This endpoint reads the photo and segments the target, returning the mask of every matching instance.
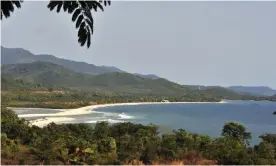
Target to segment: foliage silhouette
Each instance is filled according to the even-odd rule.
[[[92,12],[91,11],[97,12],[99,10],[104,11],[104,7],[111,4],[112,3],[108,0],[103,0],[97,1],[95,0],[91,1],[91,0],[87,1],[83,0],[73,1],[57,1],[51,0],[47,6],[50,11],[52,11],[56,9],[56,12],[59,13],[63,7],[63,11],[67,13],[72,15],[72,22],[74,22],[78,31],[78,41],[80,45],[80,46],[84,46],[86,44],[87,48],[89,48],[91,44],[91,37],[93,33],[94,29],[94,20],[92,16]],[[16,1],[1,1],[1,21],[3,17],[7,18],[10,17],[15,8],[21,8],[23,1],[24,0],[20,0]]]

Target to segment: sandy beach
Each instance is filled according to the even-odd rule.
[[[60,111],[61,112],[46,114],[25,114],[17,115],[22,118],[31,117],[44,117],[34,120],[32,120],[30,121],[31,125],[35,125],[39,127],[42,127],[52,122],[56,123],[69,122],[74,120],[75,119],[71,117],[67,117],[65,116],[80,115],[91,114],[95,109],[100,108],[114,106],[136,105],[149,104],[173,104],[177,103],[181,104],[190,103],[196,104],[209,103],[227,103],[224,101],[220,101],[222,102],[150,102],[130,103],[117,103],[109,104],[93,105],[79,108],[73,109],[56,109]]]
[[[62,122],[70,121],[74,120],[74,118],[62,117],[47,118],[49,117],[45,118],[43,118],[31,121],[30,121],[32,126],[33,125],[40,127],[46,126],[48,124],[53,122],[57,123]]]

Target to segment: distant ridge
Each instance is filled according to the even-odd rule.
[[[31,84],[39,84],[47,87],[58,86],[73,88],[92,90],[97,90],[111,92],[139,93],[148,94],[154,93],[155,94],[171,94],[173,95],[178,94],[185,93],[187,89],[178,84],[169,81],[165,79],[155,79],[145,78],[132,74],[124,72],[118,72],[106,73],[98,75],[92,75],[85,73],[81,73],[75,72],[62,66],[49,62],[39,61],[30,63],[8,64],[1,66],[2,77],[7,78],[4,82],[12,82],[11,78],[17,80],[21,80],[25,82],[29,82]]]
[[[136,75],[141,77],[155,79],[159,79],[160,77],[156,75],[152,74],[145,75],[141,74],[134,73],[134,75]]]
[[[60,88],[64,87],[66,88],[81,89],[79,90],[128,95],[132,94],[138,96],[159,96],[157,97],[168,96],[175,97],[180,96],[189,99],[201,98],[205,100],[214,99],[246,99],[244,98],[252,99],[252,97],[245,95],[241,95],[226,88],[220,87],[207,87],[201,90],[188,86],[184,86],[170,81],[163,78],[154,79],[141,77],[130,73],[122,72],[116,72],[94,75],[76,72],[59,65],[49,62],[38,61],[30,63],[8,64],[1,66],[1,77],[4,78],[2,84],[7,89],[19,87],[23,88],[27,86],[27,84],[40,87],[51,88],[51,87]]]
[[[194,96],[206,95],[208,97],[235,99],[251,96],[251,95],[258,96],[271,96],[276,94],[276,91],[268,87],[248,87],[236,86],[225,88],[218,86],[185,85],[180,85],[160,77],[153,74],[142,74],[136,73],[132,74],[111,66],[98,66],[91,64],[58,58],[52,55],[43,54],[41,55],[33,55],[30,51],[20,48],[6,48],[1,45],[1,54],[2,74],[8,77],[5,81],[7,86],[9,82],[13,82],[9,78],[11,77],[17,79],[24,79],[25,82],[29,82],[35,84],[45,84],[51,86],[57,85],[58,86],[62,86],[93,89],[94,88],[104,90],[120,92],[122,91],[127,92],[144,93],[149,94],[154,91],[155,94],[161,94],[164,92],[167,94],[175,94],[187,96],[191,95]]]
[[[81,73],[85,73],[93,75],[98,75],[107,73],[118,72],[122,73],[126,71],[124,71],[115,67],[111,66],[97,66],[93,64],[89,64],[85,62],[80,62],[59,58],[58,58],[52,55],[43,54],[37,55],[35,55],[29,51],[21,48],[6,48],[2,46],[1,47],[1,64],[13,64],[26,63],[30,63],[40,61],[49,62],[60,65],[73,71]],[[135,74],[141,77],[148,78],[156,79],[160,77],[155,75],[151,75]]]
[[[271,96],[276,95],[276,90],[273,89],[269,87],[263,86],[232,86],[228,87],[228,88],[236,92],[243,94],[247,94],[261,96]]]

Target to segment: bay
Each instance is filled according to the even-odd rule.
[[[273,111],[276,111],[276,102],[256,101],[228,101],[230,102],[219,104],[221,103],[190,103],[180,104],[176,103],[168,104],[151,104],[147,105],[115,106],[95,109],[99,113],[103,113],[102,118],[111,122],[117,122],[128,121],[136,123],[147,124],[153,123],[169,130],[182,128],[188,131],[208,135],[214,137],[220,136],[223,125],[228,122],[232,121],[237,122],[245,126],[252,134],[251,144],[255,144],[260,141],[259,136],[265,133],[276,133],[276,116],[273,115]],[[93,123],[95,121],[85,121]]]

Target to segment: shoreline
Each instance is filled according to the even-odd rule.
[[[39,127],[42,127],[47,125],[52,122],[56,123],[61,122],[59,123],[65,122],[69,122],[74,120],[74,118],[70,118],[65,116],[79,115],[92,114],[95,109],[107,107],[120,106],[137,105],[166,104],[215,104],[213,103],[218,104],[228,103],[225,101],[222,101],[218,102],[147,102],[127,103],[118,103],[106,104],[92,105],[78,108],[74,109],[51,109],[54,110],[58,110],[62,112],[47,114],[24,114],[18,115],[19,118],[34,117],[44,117],[35,120],[31,120],[29,121],[31,125],[35,125]],[[24,109],[30,109],[28,108],[21,108]],[[39,109],[41,108],[37,108],[35,109]]]

